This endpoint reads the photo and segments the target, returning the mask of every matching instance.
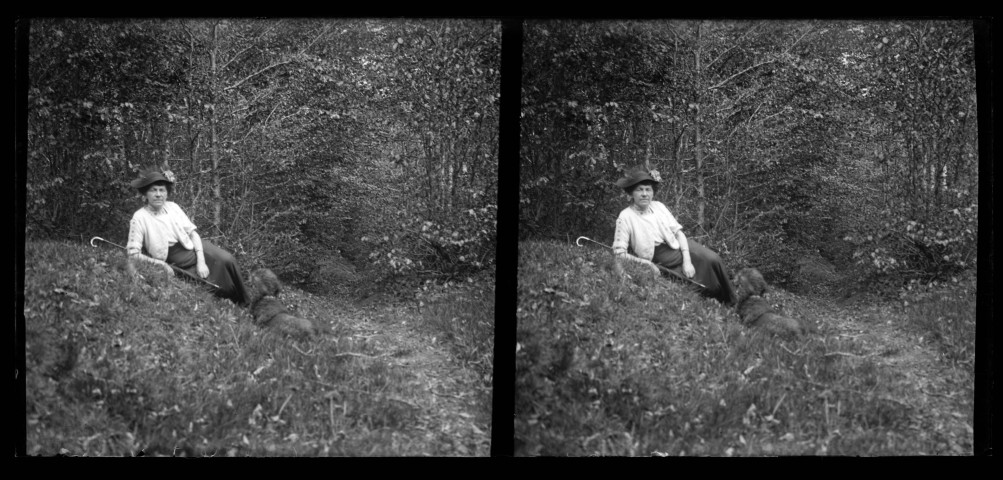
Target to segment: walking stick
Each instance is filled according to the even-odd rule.
[[[221,287],[209,281],[196,276],[187,271],[180,268],[174,265],[168,264],[174,271],[185,275],[199,282],[209,285],[218,289]],[[90,241],[91,247],[96,247],[98,246],[94,243],[96,240],[104,242],[124,250],[127,248],[117,244],[106,240],[100,237],[93,237]]]
[[[656,263],[653,264],[661,270],[669,273],[679,278],[703,288],[707,288],[706,286],[679,273]],[[583,246],[580,242],[584,240],[606,248],[612,251],[612,247],[583,236],[576,238],[576,246]]]

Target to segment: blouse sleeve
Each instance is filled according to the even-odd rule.
[[[614,255],[619,255],[627,253],[631,234],[631,227],[628,221],[621,215],[617,220],[613,243],[612,246]]]
[[[668,219],[668,225],[670,230],[674,235],[684,228],[674,217],[671,213],[667,211]]]
[[[659,203],[660,209],[664,216],[665,224],[673,235],[677,234],[679,230],[683,230],[683,227],[675,218],[664,204]]]
[[[180,207],[176,207],[177,219],[179,225],[183,230],[186,233],[190,235],[197,228],[190,219],[187,215]]]
[[[146,234],[145,225],[136,218],[134,216],[130,222],[130,227],[126,247],[127,255],[131,256],[142,252],[144,244],[144,239]]]

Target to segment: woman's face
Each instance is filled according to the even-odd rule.
[[[145,194],[146,203],[156,210],[162,208],[166,201],[168,193],[166,185],[151,185]]]
[[[634,204],[640,208],[644,208],[650,206],[654,193],[653,187],[649,184],[638,184],[630,194]]]

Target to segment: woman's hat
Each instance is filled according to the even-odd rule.
[[[173,185],[173,180],[158,170],[154,169],[139,171],[139,177],[131,181],[131,186],[136,189],[141,189],[151,184],[159,181],[163,181]]]
[[[622,189],[630,189],[635,185],[644,181],[649,181],[657,184],[661,182],[657,171],[652,171],[650,172],[642,168],[636,168],[626,172],[624,177],[622,177],[615,182],[617,186]]]

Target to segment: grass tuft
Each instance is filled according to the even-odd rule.
[[[976,300],[976,283],[973,275],[939,285],[915,286],[902,295],[908,312],[915,324],[949,361],[974,367],[975,323],[974,307]]]

